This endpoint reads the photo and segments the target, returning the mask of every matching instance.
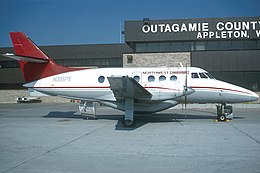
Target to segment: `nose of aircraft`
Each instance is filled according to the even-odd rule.
[[[241,98],[245,99],[243,100],[249,102],[257,101],[259,99],[259,95],[252,91],[247,89],[244,89],[245,92],[246,90],[246,94],[244,94]]]
[[[253,92],[252,91],[251,97],[251,101],[257,101],[259,99],[259,95]]]
[[[233,103],[238,102],[236,103],[250,102],[257,101],[259,99],[259,95],[252,91],[248,89],[232,84],[227,83],[222,81],[216,81],[219,83],[214,83],[220,85],[218,86],[223,86],[226,90],[221,92],[221,97],[222,95],[223,99],[229,100],[228,101]]]

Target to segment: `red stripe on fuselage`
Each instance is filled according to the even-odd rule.
[[[74,88],[91,88],[96,89],[111,88],[108,86],[72,86],[60,87],[56,87],[52,86],[54,87],[50,86],[52,87],[32,87],[34,90],[34,88],[37,89],[37,88],[39,89],[43,88],[41,89],[48,88],[52,89],[63,88],[69,88],[67,89]],[[160,87],[145,87],[143,88],[150,89],[159,89],[172,90],[176,91],[177,89],[168,88]]]
[[[68,86],[64,87],[32,87],[36,89],[38,88],[39,89],[43,88],[41,89],[47,88],[51,89],[66,88],[70,89],[71,88],[87,88],[100,89],[111,88],[108,86]],[[238,90],[230,89],[226,88],[210,87],[194,86],[190,86],[191,88],[196,89],[205,89],[220,90],[224,90],[229,91],[238,92],[251,95],[251,93],[246,92]],[[160,87],[145,87],[143,88],[150,89],[159,89],[170,90],[177,91],[177,89],[166,88]]]

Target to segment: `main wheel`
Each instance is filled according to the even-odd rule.
[[[129,127],[127,128],[131,127],[134,127],[135,125],[135,121],[128,120],[124,120],[123,118],[122,123],[122,125],[125,127]]]
[[[226,120],[226,116],[223,114],[218,116],[219,121],[225,121]]]

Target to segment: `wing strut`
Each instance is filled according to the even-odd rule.
[[[134,121],[134,102],[133,98],[126,98],[125,101],[125,115],[123,125],[129,127],[127,126],[132,126]]]
[[[125,82],[126,89],[126,93],[124,101],[125,105],[125,115],[123,124],[128,127],[133,125],[134,119],[134,88],[133,83],[129,80],[125,80],[122,82]]]

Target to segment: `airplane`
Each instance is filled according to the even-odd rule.
[[[259,96],[255,93],[247,89],[222,81],[216,79],[209,73],[205,70],[197,67],[157,67],[135,68],[79,68],[65,67],[57,64],[47,55],[28,37],[23,32],[10,32],[10,36],[14,47],[15,54],[9,53],[4,54],[4,56],[10,58],[18,60],[26,83],[23,86],[29,89],[30,93],[38,93],[51,96],[57,96],[72,99],[81,100],[83,104],[79,107],[84,110],[88,108],[95,109],[94,103],[99,103],[118,110],[124,111],[124,117],[122,123],[125,127],[132,127],[136,124],[135,117],[138,113],[149,114],[165,110],[180,104],[194,103],[217,103],[217,116],[220,121],[225,121],[228,116],[233,114],[232,106],[228,106],[225,104],[233,103],[250,102],[258,100]]]

